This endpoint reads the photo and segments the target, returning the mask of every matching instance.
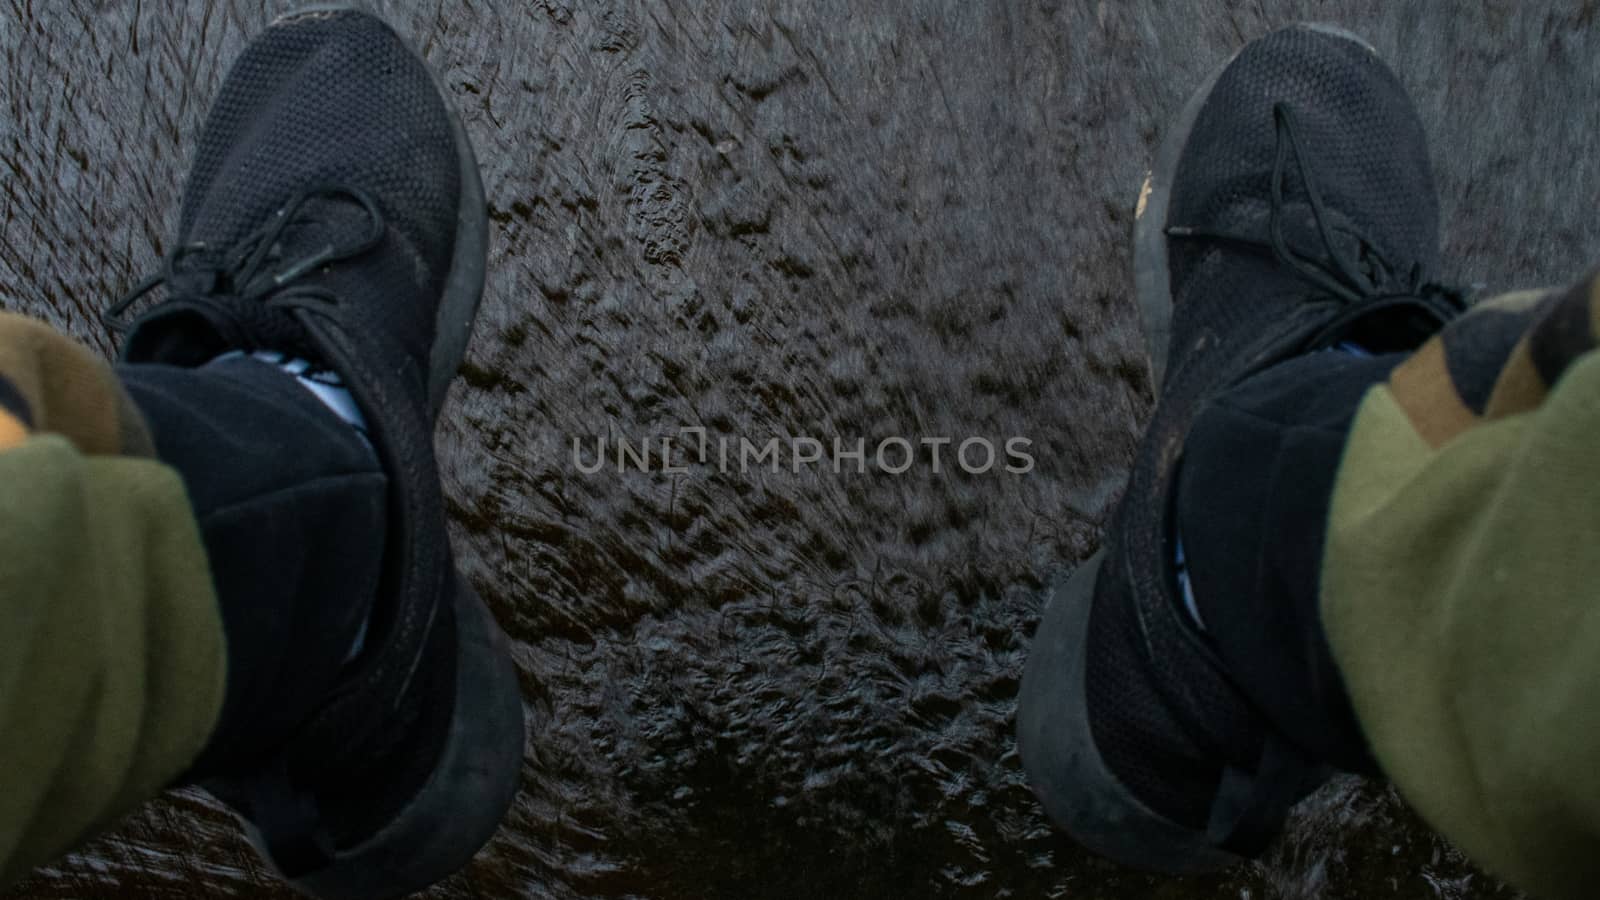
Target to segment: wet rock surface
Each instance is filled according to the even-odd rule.
[[[1383,788],[1344,782],[1316,798],[1265,864],[1206,879],[1151,879],[1095,861],[1051,830],[1024,784],[1012,731],[1013,702],[1044,583],[1091,553],[1152,401],[1127,270],[1133,197],[1165,120],[1206,73],[1245,40],[1296,17],[1335,21],[1366,36],[1395,66],[1423,109],[1443,196],[1445,250],[1458,280],[1498,288],[1571,279],[1594,261],[1599,115],[1593,4],[1281,3],[958,2],[536,0],[397,4],[388,11],[442,75],[478,146],[494,216],[490,282],[471,350],[438,437],[459,562],[512,634],[535,727],[521,796],[501,836],[442,896],[655,897],[1486,897],[1506,893],[1455,855]],[[155,266],[171,230],[185,166],[209,100],[232,59],[280,5],[77,1],[12,4],[0,26],[0,264],[5,308],[38,315],[111,352],[95,312]],[[34,896],[165,896],[281,894],[228,824],[196,798],[179,795],[140,812],[115,835],[41,873],[19,893]],[[1031,439],[1033,472],[966,474],[946,454],[938,474],[925,454],[903,476],[822,465],[721,471],[718,443],[806,437],[871,447],[887,437]],[[710,460],[677,458],[688,472],[580,472],[572,448],[677,437],[681,428],[704,428]]]

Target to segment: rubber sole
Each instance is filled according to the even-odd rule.
[[[1099,552],[1053,588],[1026,662],[1018,703],[1018,745],[1029,783],[1048,815],[1078,843],[1097,854],[1138,869],[1175,874],[1192,874],[1222,869],[1242,861],[1208,842],[1205,833],[1178,825],[1149,809],[1116,778],[1094,741],[1089,719],[1087,697],[1088,626],[1097,575],[1105,559]]]
[[[1173,184],[1180,159],[1200,112],[1222,74],[1240,53],[1243,47],[1215,69],[1191,96],[1170,127],[1142,184],[1136,206],[1133,233],[1133,263],[1135,290],[1150,362],[1152,388],[1159,392],[1164,377],[1171,337],[1172,297],[1166,231]],[[1353,42],[1369,52],[1377,53],[1372,46],[1354,34],[1338,27],[1317,23],[1303,23],[1295,26]]]
[[[378,900],[419,892],[464,867],[498,829],[519,788],[528,728],[509,640],[478,595],[457,574],[452,600],[456,621],[456,679],[452,720],[441,756],[428,780],[391,822],[361,844],[337,851],[327,867],[284,879],[298,890],[328,900]],[[461,122],[435,76],[435,85],[445,102],[460,161],[460,186],[455,245],[437,319],[438,331],[430,353],[429,404],[435,421],[464,355],[483,288],[486,270],[488,225],[486,205],[476,158]],[[277,19],[276,24],[321,14],[359,14],[381,19],[355,5],[328,3],[304,6]],[[268,864],[282,874],[259,831],[247,819],[243,821],[248,838]]]
[[[436,337],[430,354],[429,399],[431,412],[436,421],[442,408],[450,385],[461,367],[483,292],[487,268],[488,226],[487,206],[477,159],[458,113],[446,103],[460,161],[460,192],[455,248],[436,321]],[[441,97],[450,97],[435,78]]]
[[[389,824],[360,845],[338,851],[330,866],[285,880],[298,890],[325,900],[384,900],[422,891],[465,866],[498,829],[519,788],[526,740],[524,710],[508,639],[479,597],[458,577],[455,598],[458,655],[454,713],[441,758],[425,785]],[[246,834],[261,855],[276,868],[259,831],[246,821]]]

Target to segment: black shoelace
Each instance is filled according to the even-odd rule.
[[[168,286],[168,303],[178,301],[203,311],[229,344],[242,349],[270,349],[288,352],[304,350],[305,333],[289,311],[310,306],[331,310],[339,300],[331,291],[305,280],[305,276],[325,266],[367,253],[381,242],[386,226],[375,200],[365,190],[331,184],[300,191],[260,227],[229,248],[217,248],[200,241],[179,246],[167,256],[162,272],[146,279],[102,312],[102,321],[119,334],[134,327],[126,312],[159,285]],[[319,224],[319,220],[307,212],[309,204],[317,199],[355,204],[367,218],[366,229],[345,244],[328,243],[297,260],[282,260],[280,241],[289,227]]]
[[[1356,234],[1357,249],[1352,253],[1336,241],[1328,212],[1301,138],[1294,111],[1287,103],[1275,104],[1276,154],[1272,177],[1268,238],[1222,230],[1173,225],[1165,231],[1169,237],[1183,239],[1209,239],[1268,249],[1279,263],[1287,266],[1320,293],[1340,300],[1344,307],[1307,342],[1312,347],[1328,346],[1356,322],[1376,313],[1403,310],[1420,315],[1430,333],[1467,310],[1466,292],[1425,281],[1420,263],[1401,273],[1384,258],[1369,241]],[[1284,228],[1285,188],[1292,153],[1317,231],[1331,266],[1298,253],[1290,246]]]

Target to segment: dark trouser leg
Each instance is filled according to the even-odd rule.
[[[1176,496],[1177,527],[1183,544],[1196,605],[1226,667],[1239,686],[1280,730],[1321,759],[1350,771],[1375,772],[1323,631],[1319,611],[1319,579],[1331,493],[1352,420],[1365,393],[1405,358],[1403,354],[1361,357],[1327,351],[1289,360],[1228,391],[1202,411],[1187,439]]]
[[[347,657],[378,589],[386,527],[386,479],[365,439],[293,378],[271,364],[235,356],[194,369],[154,365],[122,365],[117,372],[149,424],[159,457],[178,471],[186,485],[208,555],[226,632],[229,659],[227,693],[217,730],[190,777],[198,777],[246,764],[275,749],[327,693]]]

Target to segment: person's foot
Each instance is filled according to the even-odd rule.
[[[1138,201],[1134,274],[1158,392],[1157,406],[1103,549],[1052,591],[1026,667],[1018,711],[1019,745],[1031,784],[1051,817],[1088,848],[1126,864],[1157,871],[1190,872],[1221,867],[1261,851],[1280,829],[1290,807],[1323,780],[1327,772],[1317,748],[1298,744],[1259,711],[1187,609],[1180,593],[1172,510],[1173,487],[1189,429],[1205,403],[1251,376],[1294,356],[1352,343],[1377,352],[1414,349],[1461,309],[1461,299],[1432,285],[1438,260],[1438,209],[1421,122],[1397,80],[1367,45],[1351,35],[1321,26],[1295,26],[1250,43],[1198,91],[1166,138]]]
[[[478,168],[464,133],[420,58],[385,24],[371,15],[337,7],[317,7],[282,17],[250,44],[221,87],[199,142],[164,280],[169,296],[134,322],[122,352],[126,362],[196,366],[232,350],[285,352],[337,373],[356,401],[389,484],[388,533],[372,536],[383,548],[383,574],[358,655],[340,668],[354,636],[346,626],[318,628],[318,610],[368,602],[366,598],[318,597],[284,612],[308,617],[290,658],[334,669],[333,683],[315,697],[272,691],[273,672],[230,671],[229,678],[267,679],[257,695],[275,696],[276,716],[255,718],[249,710],[229,710],[194,775],[236,812],[268,861],[300,889],[325,897],[388,897],[419,890],[462,866],[490,838],[515,795],[524,752],[523,707],[506,640],[477,596],[455,572],[447,538],[432,443],[433,422],[462,357],[483,283],[487,226]],[[292,728],[266,728],[267,719],[293,721]],[[111,311],[120,315],[151,283]]]

